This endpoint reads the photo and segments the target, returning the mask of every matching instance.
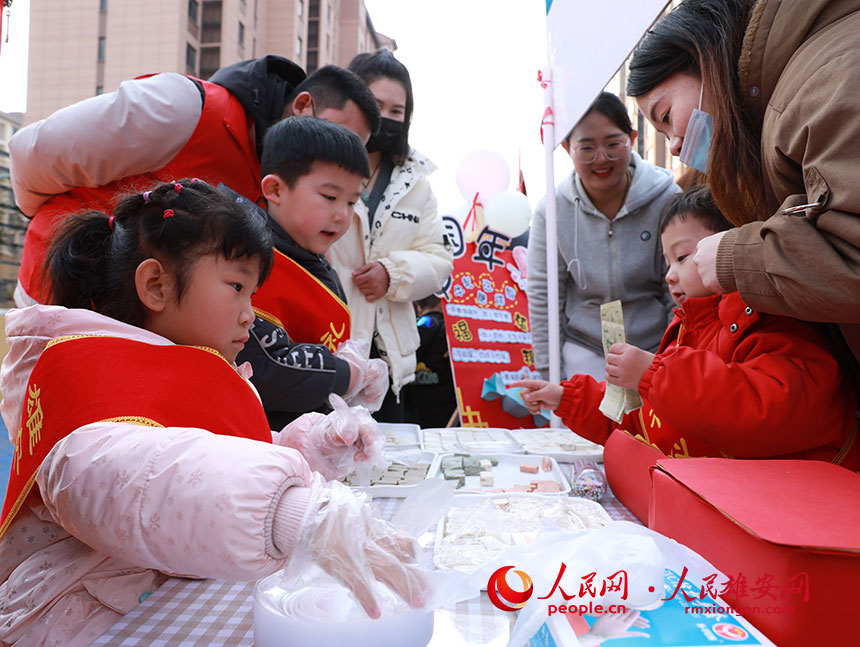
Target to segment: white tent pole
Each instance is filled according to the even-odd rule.
[[[559,303],[556,205],[554,179],[554,163],[553,159],[554,141],[554,117],[552,113],[553,103],[551,57],[547,68],[543,73],[542,79],[545,84],[545,100],[547,109],[542,125],[543,140],[545,153],[546,189],[545,207],[546,243],[548,348],[549,360],[549,381],[556,384],[560,383],[560,324],[558,314]],[[559,421],[557,417],[553,416],[552,426],[558,426]]]

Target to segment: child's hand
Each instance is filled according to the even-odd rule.
[[[642,377],[654,359],[655,355],[632,345],[624,343],[616,343],[610,349],[606,357],[606,379],[607,383],[631,389],[637,390]]]
[[[527,379],[514,382],[508,385],[513,388],[522,388],[520,394],[531,415],[538,415],[541,409],[548,409],[554,412],[559,406],[561,401],[563,390],[562,386],[542,380]]]
[[[338,396],[331,394],[330,400],[335,410],[326,415],[315,412],[304,414],[286,426],[280,433],[277,444],[299,450],[313,471],[319,472],[327,480],[337,480],[344,477],[356,468],[356,463],[368,460],[381,454],[379,441],[382,437],[377,424],[366,410],[360,407],[351,408]]]
[[[358,268],[352,272],[352,278],[361,293],[367,301],[372,302],[382,297],[387,293],[390,282],[390,278],[386,269],[380,262],[376,261],[375,262],[366,264]]]
[[[423,570],[417,563],[417,548],[414,540],[400,532],[393,526],[375,515],[374,511],[365,499],[356,497],[349,488],[337,482],[322,484],[318,480],[313,484],[310,505],[318,507],[315,512],[305,516],[307,525],[299,532],[298,545],[306,547],[320,566],[350,590],[370,617],[377,618],[382,614],[374,590],[374,580],[381,581],[412,607],[422,607],[426,600],[428,583]]]

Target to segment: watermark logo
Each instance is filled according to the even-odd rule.
[[[488,595],[494,606],[504,611],[516,611],[525,606],[533,591],[533,584],[529,575],[523,571],[517,570],[512,571],[522,580],[523,591],[516,591],[508,585],[506,578],[507,572],[513,569],[513,566],[504,566],[495,571],[489,578],[487,588]]]

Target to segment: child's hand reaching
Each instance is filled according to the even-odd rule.
[[[520,394],[531,415],[538,415],[542,409],[548,409],[554,412],[560,405],[563,391],[563,387],[543,380],[526,379],[514,382],[509,385],[512,388],[522,388]]]
[[[277,444],[298,450],[308,463],[312,470],[319,472],[326,480],[339,480],[354,470],[356,462],[365,461],[378,454],[377,442],[379,433],[377,424],[366,410],[360,407],[350,407],[340,398],[332,393],[330,400],[335,410],[326,415],[313,412],[305,414],[286,426],[280,433]]]
[[[606,379],[607,383],[631,389],[637,390],[643,375],[654,360],[655,355],[626,343],[616,343],[610,349],[606,357]]]

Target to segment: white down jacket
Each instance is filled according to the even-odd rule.
[[[331,247],[327,255],[340,278],[345,290],[352,317],[351,338],[374,338],[381,355],[390,365],[393,391],[397,394],[402,386],[414,380],[415,356],[419,340],[412,302],[430,295],[440,289],[452,271],[452,255],[444,243],[444,224],[437,210],[436,200],[426,176],[437,168],[428,159],[413,149],[403,166],[395,166],[389,183],[376,210],[373,227],[369,227],[367,207],[361,200],[356,205],[352,225],[346,234]],[[367,302],[351,278],[352,272],[363,265],[375,261],[381,262],[389,275],[390,284],[386,296],[374,302]]]

